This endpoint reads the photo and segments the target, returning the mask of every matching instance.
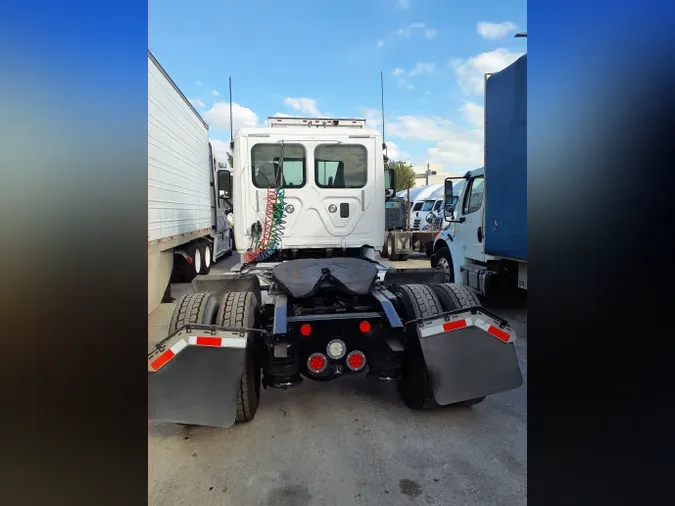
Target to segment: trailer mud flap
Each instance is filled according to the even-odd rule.
[[[225,428],[232,426],[235,422],[237,398],[239,390],[245,355],[246,337],[245,333],[219,331],[206,335],[188,331],[180,332],[159,344],[148,356],[149,422],[164,422]]]
[[[440,405],[446,405],[490,395],[518,388],[522,385],[522,377],[514,346],[515,332],[510,328],[488,314],[476,308],[471,310],[455,311],[438,316],[423,319],[417,322],[418,334],[430,378],[435,399]]]

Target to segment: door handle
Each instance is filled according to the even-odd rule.
[[[479,226],[477,230],[477,238],[479,243],[482,243],[483,237],[482,230],[482,226]]]

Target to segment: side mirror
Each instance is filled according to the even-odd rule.
[[[451,178],[446,178],[444,185],[444,203],[445,201],[444,210],[444,215],[445,219],[450,220],[454,217],[454,208],[453,201],[454,203],[453,187],[453,183]]]
[[[228,170],[218,170],[218,193],[220,199],[230,199],[232,196],[232,173]]]
[[[396,178],[394,169],[385,169],[385,198],[391,198],[395,196],[396,192]]]

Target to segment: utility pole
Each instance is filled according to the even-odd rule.
[[[431,164],[427,163],[426,174],[425,172],[426,179],[425,177],[426,184],[424,185],[428,186],[429,184],[430,166],[430,165]]]

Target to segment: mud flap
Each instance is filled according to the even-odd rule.
[[[428,317],[417,322],[417,330],[430,378],[435,399],[439,405],[446,405],[507,391],[520,387],[523,381],[514,346],[515,332],[481,308],[453,311],[440,316]]]
[[[235,422],[237,398],[239,392],[247,339],[245,333],[219,331],[206,334],[200,334],[188,328],[162,342],[148,355],[149,422],[164,422],[225,428],[232,426]]]

